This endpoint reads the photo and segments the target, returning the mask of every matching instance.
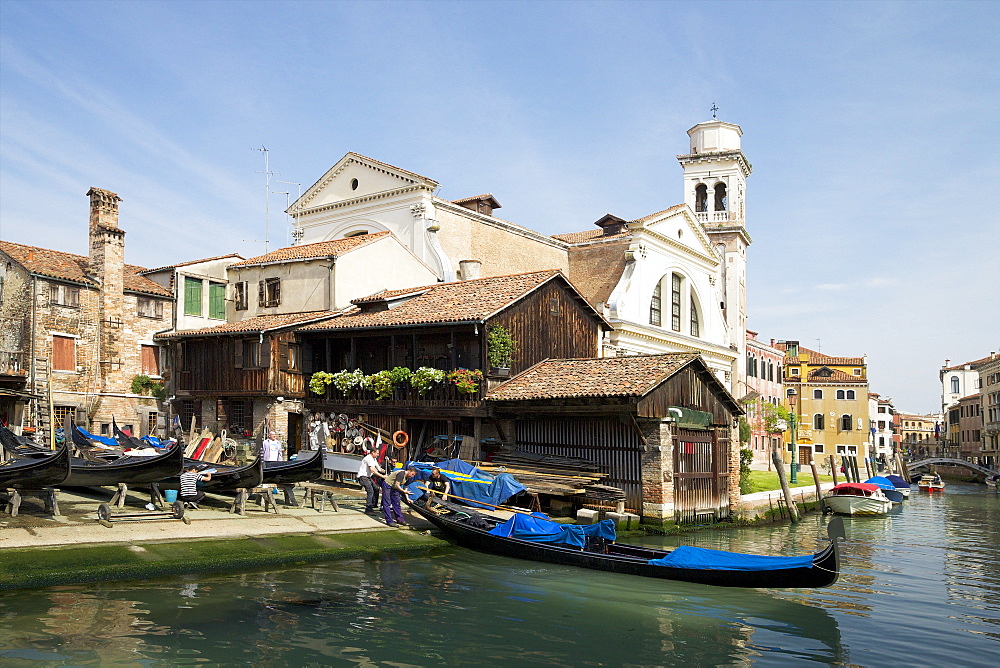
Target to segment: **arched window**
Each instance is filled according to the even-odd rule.
[[[821,430],[825,429],[825,418],[824,414],[820,413],[815,413],[813,420],[813,428],[817,430]]]
[[[836,393],[836,399],[841,400],[845,399],[845,391],[843,390],[837,390]]]
[[[660,326],[661,324],[661,285],[658,281],[654,289],[650,304],[650,310],[649,321],[651,325]]]
[[[854,390],[847,390],[846,395],[846,399],[849,400],[853,400],[857,397]]]
[[[773,362],[768,362],[768,380],[770,381],[774,381],[774,366]]]
[[[951,393],[958,394],[960,391],[959,378],[956,376],[951,376]]]
[[[682,277],[677,273],[671,275],[671,328],[675,331],[681,331],[681,295]]]
[[[693,290],[690,294],[690,335],[696,337],[700,337],[700,320],[698,310],[698,303]]]
[[[707,207],[708,190],[706,184],[698,184],[695,189],[695,212],[707,212]]]
[[[754,366],[754,359],[752,355],[748,353],[747,356],[747,375],[751,377],[756,376]]]
[[[848,414],[841,415],[840,425],[841,431],[851,431],[853,424],[853,420],[852,416]]]
[[[728,203],[727,188],[725,184],[720,182],[715,185],[714,190],[715,197],[714,206],[714,211],[726,211]]]
[[[815,389],[813,393],[813,398],[816,399],[823,399],[823,390],[821,389]]]

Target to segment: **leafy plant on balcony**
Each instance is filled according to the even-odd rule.
[[[467,369],[461,368],[454,370],[447,374],[447,380],[455,385],[458,391],[465,394],[471,394],[477,392],[480,384],[483,379],[483,372],[477,369]]]
[[[387,370],[383,370],[365,377],[364,382],[364,387],[374,391],[378,400],[383,400],[391,397],[395,387],[392,371]]]
[[[496,325],[489,328],[487,336],[487,359],[490,368],[509,368],[516,350],[517,345],[517,341],[512,338],[507,328],[501,325]]]
[[[155,380],[144,374],[134,376],[131,382],[131,390],[133,394],[142,395],[149,394],[158,399],[163,399],[165,396],[164,382]]]
[[[365,376],[359,368],[352,371],[343,370],[333,374],[332,383],[346,397],[352,389],[363,386]]]
[[[420,367],[413,372],[409,380],[412,387],[417,390],[421,396],[425,395],[433,385],[443,382],[446,376],[445,372],[440,370],[428,367]]]
[[[322,395],[326,393],[326,388],[331,384],[334,378],[334,374],[322,371],[316,371],[310,379],[309,387],[312,392],[318,395]]]

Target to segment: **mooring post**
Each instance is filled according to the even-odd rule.
[[[788,484],[785,474],[783,462],[781,456],[777,450],[772,450],[772,459],[778,475],[782,490],[789,512],[792,523],[798,522],[799,518]]]
[[[821,487],[817,467],[814,459],[810,459],[810,464],[815,485],[816,491],[816,496],[817,504],[822,512],[823,505]]]

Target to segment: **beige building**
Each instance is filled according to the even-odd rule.
[[[980,368],[983,418],[983,446],[982,455],[985,465],[995,469],[1000,468],[1000,355],[991,355],[991,359]]]
[[[125,263],[125,231],[118,226],[118,203],[122,200],[112,192],[93,187],[87,194],[90,198],[89,256],[82,256],[4,241],[0,242],[0,264],[3,268],[0,313],[0,335],[3,357],[10,361],[9,370],[24,380],[22,394],[3,405],[4,417],[18,430],[45,432],[46,437],[51,426],[62,426],[67,415],[96,433],[109,434],[112,419],[137,435],[155,432],[163,426],[161,405],[156,396],[162,388],[160,350],[153,335],[170,327],[172,316],[172,292],[141,275],[146,269]],[[47,396],[50,392],[55,415],[49,416]]]
[[[899,426],[901,437],[901,444],[904,454],[915,456],[937,454],[941,446],[941,441],[945,436],[942,416],[938,414],[914,414],[902,412],[899,416]]]

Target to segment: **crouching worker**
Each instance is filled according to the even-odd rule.
[[[432,508],[436,500],[447,501],[451,488],[450,480],[445,476],[438,467],[434,467],[429,478],[425,483],[429,493],[426,502],[428,508]]]
[[[198,489],[198,483],[211,480],[211,473],[205,472],[200,472],[197,465],[192,464],[187,467],[180,477],[180,490],[179,499],[197,510],[197,505],[205,497],[205,493]]]
[[[390,459],[386,462],[386,473],[382,489],[382,506],[384,518],[388,526],[407,525],[401,507],[402,494],[406,494],[404,486],[416,477],[416,469],[412,467],[404,469],[393,469],[394,461]]]

